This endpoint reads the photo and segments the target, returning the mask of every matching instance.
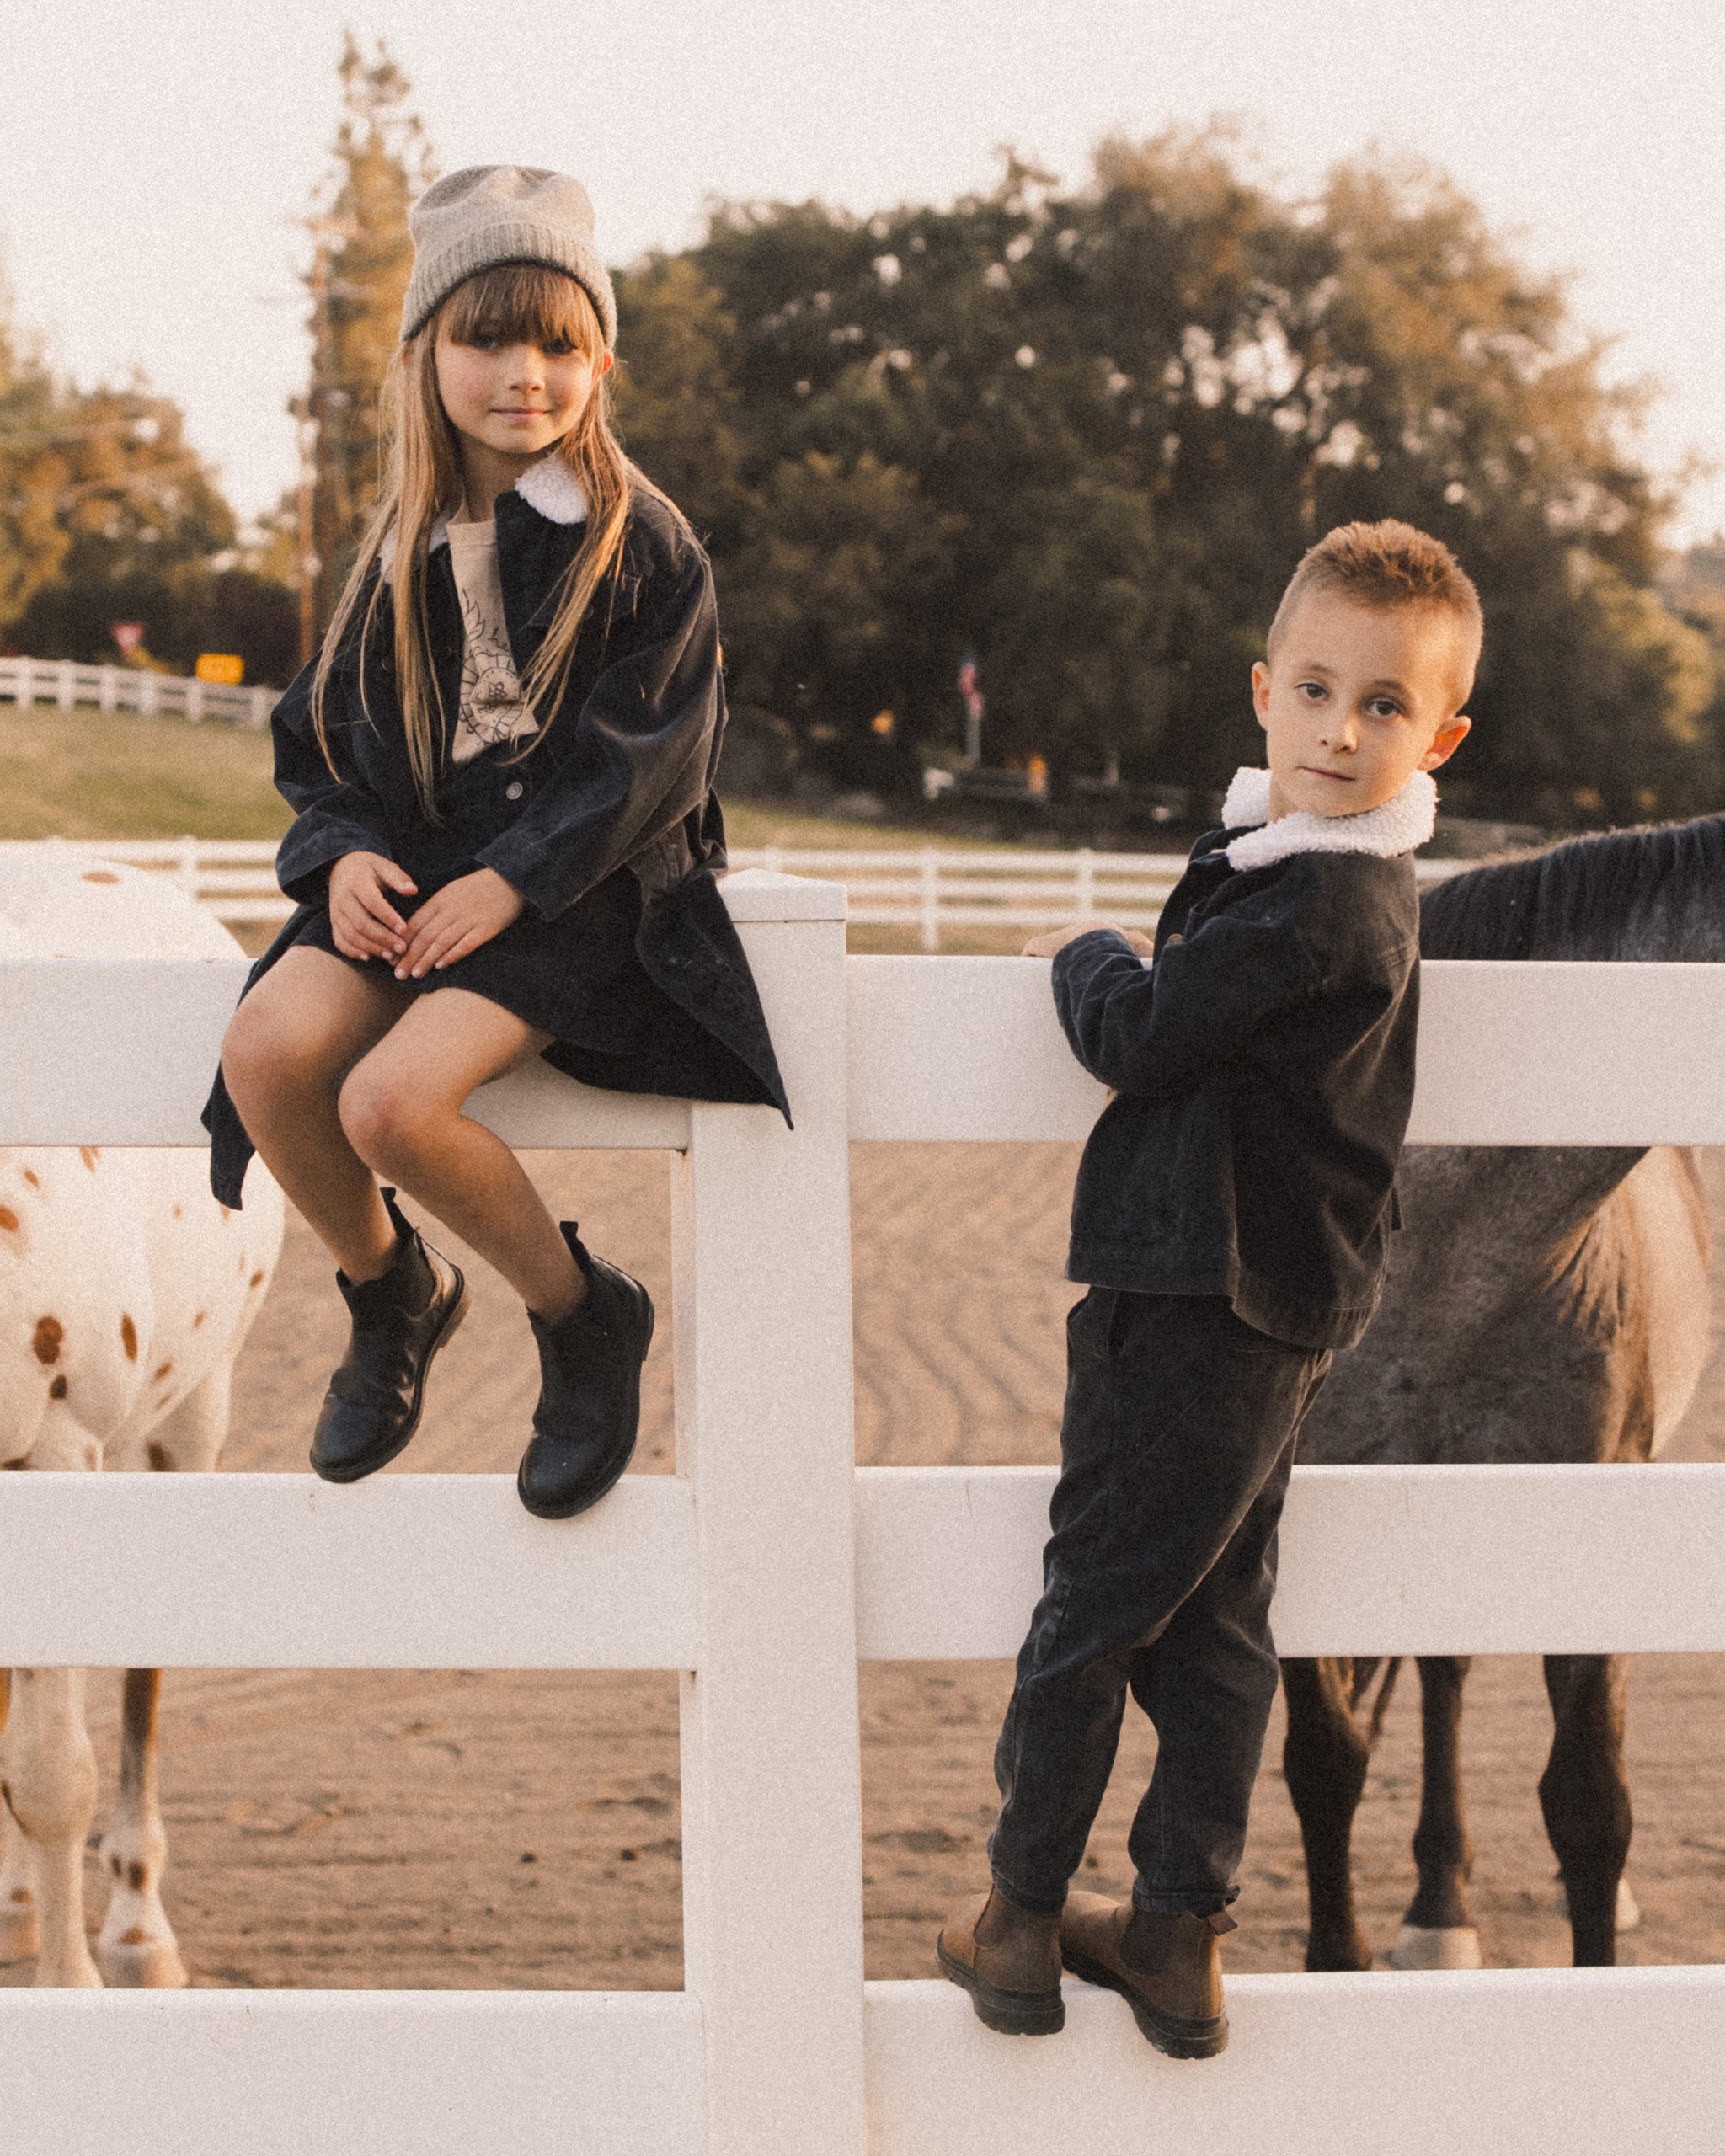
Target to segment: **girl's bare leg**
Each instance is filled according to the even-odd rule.
[[[508,1145],[461,1110],[473,1088],[541,1053],[552,1038],[478,995],[452,988],[423,995],[354,1065],[339,1089],[340,1125],[356,1158],[416,1198],[503,1275],[535,1314],[553,1323],[584,1299],[587,1285],[557,1225]]]
[[[367,1281],[384,1273],[394,1251],[395,1237],[371,1171],[344,1131],[338,1105],[342,1086],[355,1064],[383,1038],[414,1002],[414,995],[381,973],[375,979],[325,952],[298,947],[286,953],[243,1001],[227,1029],[222,1066],[230,1095],[259,1153],[351,1282]]]

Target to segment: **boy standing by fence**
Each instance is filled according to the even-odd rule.
[[[1034,939],[1026,955],[1054,957],[1053,993],[1073,1053],[1115,1094],[1088,1140],[1076,1187],[1069,1276],[1090,1286],[1068,1320],[1069,1380],[1044,1579],[995,1758],[1002,1805],[990,1847],[993,1886],[982,1904],[940,1934],[939,1961],[991,2028],[1044,2034],[1062,2026],[1061,1968],[1124,1993],[1148,2040],[1174,2057],[1211,2057],[1226,2044],[1219,1957],[1278,1670],[1268,1623],[1279,1522],[1298,1429],[1336,1350],[1359,1339],[1379,1299],[1394,1212],[1392,1181],[1413,1093],[1418,915],[1411,851],[1432,834],[1437,768],[1460,744],[1482,632],[1477,591],[1445,546],[1403,524],[1387,522],[1335,530],[1300,561],[1252,677],[1268,767],[1236,774],[1219,830],[1201,840],[1161,917],[1155,943],[1093,924]],[[1158,1731],[1157,1763],[1129,1838],[1136,1880],[1129,1907],[1069,1890],[1112,1769],[1128,1687]]]

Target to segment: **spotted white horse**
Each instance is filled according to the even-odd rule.
[[[30,1470],[208,1471],[215,1467],[227,1435],[233,1364],[273,1273],[283,1234],[280,1193],[255,1163],[242,1212],[230,1213],[211,1197],[203,1151],[0,1148],[0,1467]],[[125,1676],[120,1786],[100,1854],[112,1887],[93,1961],[86,1945],[83,1886],[84,1844],[96,1804],[98,1773],[84,1720],[83,1671],[19,1668],[0,1678],[0,1963],[35,1956],[39,1985],[183,1985],[187,1975],[159,1896],[166,1848],[156,1795],[156,1670],[131,1670]],[[0,958],[233,958],[240,947],[214,918],[160,877],[102,862],[49,841],[0,849]]]

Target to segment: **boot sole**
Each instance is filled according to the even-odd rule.
[[[415,1435],[423,1414],[425,1382],[433,1361],[457,1329],[467,1314],[469,1299],[461,1269],[452,1267],[459,1292],[448,1315],[429,1348],[419,1373],[411,1413],[404,1427],[387,1446],[365,1456],[361,1461],[347,1463],[336,1470],[319,1465],[313,1453],[309,1464],[322,1480],[336,1484],[350,1484],[373,1474],[400,1454]]]
[[[1226,2015],[1210,2019],[1194,2019],[1162,2013],[1142,1998],[1122,1973],[1062,1945],[1063,1967],[1082,1981],[1114,1991],[1128,2002],[1141,2034],[1161,2052],[1174,2059],[1199,2059],[1217,2056],[1226,2048],[1229,2036]]]
[[[637,1396],[636,1432],[615,1465],[599,1485],[572,1503],[553,1506],[530,1502],[525,1489],[521,1470],[518,1467],[517,1493],[523,1508],[534,1516],[551,1521],[574,1518],[598,1503],[615,1486],[627,1470],[638,1438],[638,1390]],[[640,1291],[645,1302],[646,1331],[640,1352],[639,1363],[644,1366],[654,1331],[655,1315],[652,1303],[644,1289]]]
[[[948,1955],[943,1934],[937,1940],[937,1956],[943,1973],[969,1994],[978,2017],[990,2028],[1001,2034],[1033,2036],[1058,2033],[1065,2027],[1065,2005],[1058,1988],[1051,1993],[1022,1993],[1002,1990]]]

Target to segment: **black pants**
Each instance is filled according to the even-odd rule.
[[[1277,1531],[1299,1427],[1327,1370],[1329,1354],[1278,1342],[1244,1323],[1223,1298],[1140,1295],[1095,1288],[1071,1312],[1061,1474],[1052,1500],[1043,1594],[1032,1620],[995,1758],[1003,1805],[989,1849],[995,1881],[1020,1907],[1055,1914],[1079,1865],[1115,1758],[1128,1686],[1158,1732],[1157,1764],[1130,1834],[1136,1906],[1152,1912],[1210,1914],[1234,1899],[1250,1801],[1279,1673],[1268,1618],[1275,1578]]]

